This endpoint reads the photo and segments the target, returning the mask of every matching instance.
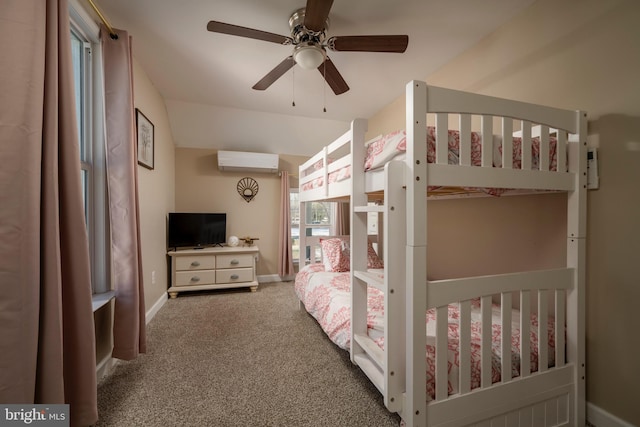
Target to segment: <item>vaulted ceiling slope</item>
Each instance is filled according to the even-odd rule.
[[[194,147],[300,155],[310,155],[346,130],[350,121],[357,117],[368,118],[402,94],[407,81],[424,78],[527,8],[535,0],[334,0],[329,13],[328,36],[407,34],[409,41],[405,53],[326,51],[350,89],[336,96],[317,70],[306,70],[297,65],[287,71],[264,91],[251,88],[293,51],[293,46],[208,31],[208,21],[217,21],[286,36],[290,35],[289,18],[293,12],[306,6],[306,0],[135,0],[96,0],[98,5],[114,27],[128,31],[134,41],[134,55],[166,102],[175,145],[179,147]]]

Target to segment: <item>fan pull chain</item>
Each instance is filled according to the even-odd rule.
[[[323,70],[324,68],[323,75],[324,79],[323,88],[323,112],[327,113],[326,112],[326,88],[327,84],[326,77],[326,58],[325,61],[323,63]]]
[[[295,64],[292,70],[292,107],[295,107]]]

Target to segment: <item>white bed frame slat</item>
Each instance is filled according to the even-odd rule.
[[[492,382],[492,317],[491,313],[492,305],[492,300],[491,296],[481,296],[481,353],[481,388],[486,388],[491,386]]]
[[[447,306],[436,308],[436,348],[435,361],[436,365],[435,380],[435,397],[436,401],[442,400],[447,398],[448,392],[448,310]]]
[[[530,292],[526,290],[520,293],[520,326],[521,330],[520,339],[520,377],[524,378],[529,376],[531,372],[531,356],[530,321],[531,317],[530,310]]]
[[[548,126],[541,125],[541,132],[539,138],[539,170],[544,171],[550,170],[550,155],[549,130]]]
[[[513,166],[513,140],[512,136],[513,132],[513,120],[509,118],[502,117],[502,133],[501,137],[502,141],[502,167],[506,169],[511,169]]]
[[[565,305],[566,301],[565,296],[566,292],[561,290],[555,290],[556,297],[555,300],[555,323],[554,327],[555,343],[555,366],[564,366],[566,362],[565,359],[565,335],[566,313],[566,307]]]
[[[530,121],[524,120],[521,123],[522,128],[521,149],[521,166],[522,170],[531,170],[532,166],[531,139],[531,127],[532,125]]]
[[[493,168],[493,117],[489,115],[482,115],[481,122],[482,146],[481,159],[481,163],[482,167],[486,167]]]
[[[441,164],[448,164],[448,114],[436,114],[435,144],[436,148],[436,163]]]
[[[459,341],[459,354],[460,362],[459,371],[460,375],[459,380],[459,388],[461,395],[470,392],[471,376],[471,344],[470,346],[471,338],[471,304],[469,300],[460,302],[460,318]]]
[[[501,381],[506,382],[510,381],[512,376],[512,366],[511,346],[512,332],[511,328],[512,314],[512,294],[509,292],[501,292],[501,322],[502,326],[501,331]]]
[[[557,165],[557,171],[563,171],[567,170],[567,161],[566,163],[567,155],[567,132],[559,131],[557,135],[556,153]]]
[[[471,116],[468,114],[459,114],[459,130],[460,146],[459,150],[460,154],[460,165],[467,166],[471,166]]]
[[[546,371],[548,368],[548,324],[548,293],[546,289],[542,289],[538,291],[538,371]]]

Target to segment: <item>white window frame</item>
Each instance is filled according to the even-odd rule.
[[[111,286],[109,263],[106,181],[106,168],[104,146],[104,104],[102,67],[99,28],[78,0],[69,0],[69,8],[71,31],[84,42],[84,78],[82,83],[86,91],[83,106],[84,123],[81,127],[83,135],[79,135],[86,144],[84,148],[85,154],[81,160],[81,169],[88,173],[86,201],[88,205],[86,214],[91,264],[91,284],[94,311],[107,303],[114,295]]]

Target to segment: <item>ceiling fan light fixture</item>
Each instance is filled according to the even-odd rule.
[[[316,69],[325,61],[326,53],[323,48],[313,44],[305,45],[301,44],[296,47],[293,55],[294,61],[304,69]]]

